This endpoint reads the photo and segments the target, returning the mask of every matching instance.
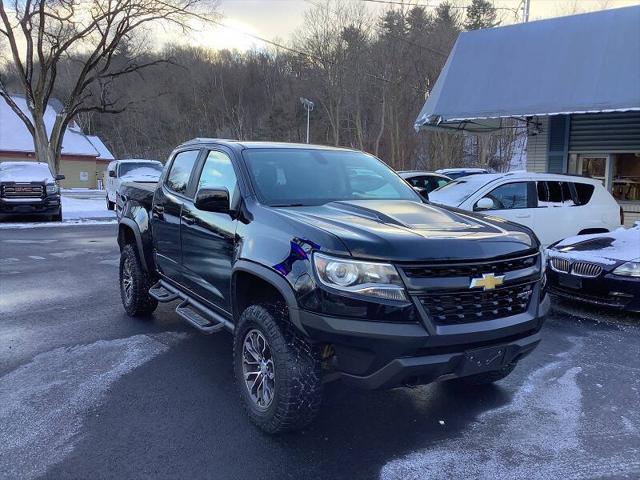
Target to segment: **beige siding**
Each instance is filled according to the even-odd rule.
[[[539,122],[540,126],[536,135],[529,135],[527,139],[527,163],[526,167],[527,171],[536,172],[547,172],[548,133],[548,117],[538,117],[537,120]]]
[[[60,166],[61,173],[67,177],[61,183],[63,188],[96,188],[96,161],[88,161],[62,160]],[[86,173],[86,177],[82,176]]]

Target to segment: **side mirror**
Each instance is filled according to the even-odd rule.
[[[474,210],[489,210],[494,209],[494,203],[492,199],[488,197],[484,197],[479,200],[476,204]]]
[[[427,189],[418,187],[413,187],[413,188],[424,200],[429,201],[429,197]]]
[[[218,188],[200,188],[196,194],[194,205],[199,210],[210,212],[229,213],[230,209],[230,202],[229,191],[223,187]]]
[[[108,172],[108,176],[114,178],[116,177],[116,174],[115,170],[111,170]]]
[[[65,175],[59,174],[58,174],[55,176],[55,180],[58,181],[65,180]]]

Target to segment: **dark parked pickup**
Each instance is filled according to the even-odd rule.
[[[121,191],[123,206],[119,227],[121,297],[129,315],[150,314],[159,302],[178,301],[176,313],[205,334],[225,329],[234,333],[234,372],[247,413],[260,428],[271,433],[299,428],[309,423],[319,409],[322,383],[337,378],[365,388],[383,388],[445,380],[467,384],[489,383],[505,377],[540,341],[539,332],[549,304],[543,288],[544,270],[538,240],[529,229],[502,220],[426,204],[416,192],[380,160],[358,151],[318,146],[197,139],[179,146],[173,153],[157,186],[125,185]]]
[[[60,197],[60,190],[57,181],[65,179],[63,175],[53,175],[46,163],[32,162],[1,162],[0,167],[0,217],[12,215],[20,216],[29,215],[47,215],[52,221],[62,221],[62,209]]]

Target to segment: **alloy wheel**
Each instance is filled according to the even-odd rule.
[[[270,346],[263,334],[258,329],[251,329],[246,335],[243,343],[242,358],[242,362],[244,381],[250,397],[256,407],[263,409],[267,409],[273,401],[275,390],[275,367]]]

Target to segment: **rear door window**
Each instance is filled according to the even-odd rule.
[[[577,204],[580,205],[586,205],[590,200],[593,194],[595,189],[594,185],[577,182],[573,184],[575,188]]]
[[[572,190],[572,185],[570,182],[548,181],[537,182],[538,202],[538,207],[553,207],[576,206],[576,202]]]

